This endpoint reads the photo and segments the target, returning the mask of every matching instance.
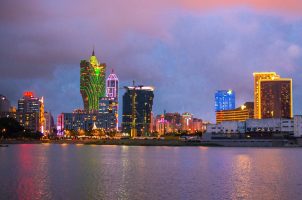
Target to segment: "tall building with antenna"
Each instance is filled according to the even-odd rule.
[[[106,96],[106,64],[104,63],[100,63],[95,55],[94,49],[93,51],[89,61],[83,60],[81,60],[80,65],[80,90],[82,97],[85,111],[90,113],[95,112],[97,112],[99,108],[99,99]]]

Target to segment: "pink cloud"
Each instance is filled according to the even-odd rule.
[[[293,12],[296,14],[300,14],[300,12],[302,9],[302,1],[300,0],[285,0],[287,1],[281,0],[244,0],[246,1],[238,0],[217,0],[211,1],[189,0],[180,0],[181,5],[190,9],[202,9],[221,8],[237,6],[247,6],[255,9],[266,10],[278,11]]]

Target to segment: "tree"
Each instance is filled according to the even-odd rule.
[[[0,118],[0,131],[1,137],[8,138],[14,138],[22,136],[24,132],[24,127],[23,127],[13,118],[9,118],[3,117],[5,118]]]

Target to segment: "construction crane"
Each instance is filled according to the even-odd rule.
[[[131,92],[132,92],[131,99],[132,104],[131,117],[132,119],[131,124],[131,128],[130,137],[135,138],[133,137],[137,137],[137,133],[136,122],[137,117],[136,112],[137,114],[136,105],[136,99],[137,95],[136,92],[136,88],[142,88],[143,86],[144,85],[140,85],[136,86],[135,83],[135,82],[133,79],[133,86],[132,86],[133,88]],[[128,92],[129,88],[129,87],[126,86],[124,87]]]

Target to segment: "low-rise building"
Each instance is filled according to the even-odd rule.
[[[302,115],[295,115],[294,118],[294,136],[297,137],[302,137]]]
[[[248,119],[249,119],[253,118],[254,114],[254,103],[252,102],[246,102],[246,103],[239,107],[235,109],[229,110],[224,110],[216,111],[216,123],[220,123],[224,121],[245,121]]]
[[[103,129],[105,131],[115,131],[116,129],[116,118],[114,114],[110,113],[94,113],[78,112],[75,112],[71,113],[62,113],[58,116],[57,121],[57,127],[58,133],[62,135],[64,130],[72,130],[77,131],[82,130],[86,131],[91,130],[94,125],[99,129]]]
[[[263,138],[280,137],[289,136],[302,137],[302,116],[294,116],[294,119],[280,118],[254,119],[248,119],[244,122],[232,121],[224,121],[220,123],[216,124],[207,124],[206,136],[208,139],[210,134],[212,138],[222,138],[226,137],[230,138],[239,137],[243,138],[247,137],[258,138]]]

